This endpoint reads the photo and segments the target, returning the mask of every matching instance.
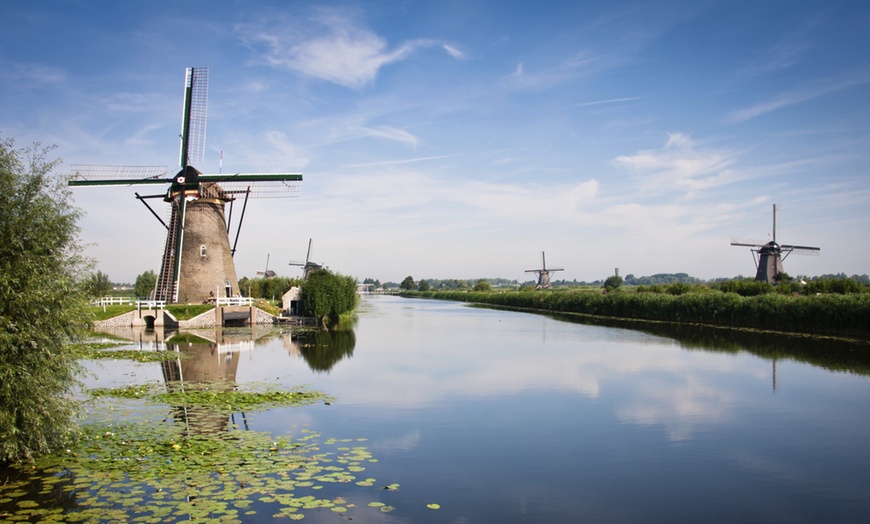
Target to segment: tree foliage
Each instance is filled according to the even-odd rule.
[[[353,310],[357,304],[358,296],[356,291],[357,285],[355,278],[338,274],[334,274],[327,270],[321,269],[309,274],[302,286],[302,295],[304,315],[321,319],[325,323],[337,321],[339,316]]]
[[[292,287],[298,287],[302,285],[302,280],[297,278],[281,277],[260,278],[248,279],[246,277],[239,280],[239,287],[243,295],[258,298],[280,300],[287,291]]]
[[[88,297],[93,298],[99,298],[108,295],[112,288],[112,285],[108,275],[99,271],[89,274],[84,283],[84,288]]]
[[[157,279],[157,275],[151,269],[137,276],[134,285],[134,291],[136,296],[142,298],[151,298],[151,294],[155,287]]]
[[[70,395],[81,369],[69,341],[77,338],[86,326],[88,319],[87,301],[82,285],[88,270],[88,264],[81,256],[78,239],[80,211],[71,204],[69,190],[62,179],[49,175],[58,162],[46,160],[49,149],[36,144],[30,148],[16,149],[11,139],[0,140],[0,288],[0,463],[21,460],[61,447],[74,433],[77,405]]]
[[[412,276],[406,276],[400,284],[400,288],[404,290],[412,290],[417,288],[417,287]]]
[[[492,284],[488,281],[484,279],[480,279],[475,285],[473,289],[475,291],[492,291]]]
[[[603,287],[608,291],[614,291],[618,289],[623,283],[623,278],[617,275],[612,275],[605,280]]]

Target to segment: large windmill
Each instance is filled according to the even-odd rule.
[[[134,166],[72,165],[69,186],[156,185],[168,185],[167,192],[155,195],[135,195],[166,228],[167,234],[160,272],[152,298],[173,303],[200,303],[213,297],[233,296],[240,293],[233,259],[248,198],[269,198],[297,196],[302,174],[277,173],[227,174],[201,174],[190,162],[202,161],[204,154],[208,88],[208,68],[188,68],[186,72],[181,140],[180,171],[173,176],[168,176],[168,168],[161,166]],[[146,199],[161,198],[171,205],[168,224],[147,204]],[[240,218],[232,247],[229,237],[233,203],[244,196]],[[226,203],[230,209],[225,216]]]
[[[819,255],[821,249],[817,247],[778,244],[776,240],[776,219],[777,205],[773,203],[773,218],[772,239],[766,243],[749,243],[732,241],[730,245],[737,246],[750,247],[757,269],[755,280],[771,283],[775,283],[779,274],[784,272],[782,261],[792,253],[807,255]]]
[[[537,273],[538,277],[536,289],[547,289],[551,287],[550,274],[559,271],[564,271],[564,268],[546,268],[545,253],[542,251],[542,265],[541,269],[526,270],[525,272]]]

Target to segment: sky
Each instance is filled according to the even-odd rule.
[[[547,267],[564,269],[552,278],[593,282],[613,274],[687,273],[703,279],[755,275],[750,248],[730,246],[731,241],[767,242],[772,236],[772,205],[778,204],[776,239],[781,243],[820,247],[820,256],[789,256],[783,264],[790,275],[870,274],[870,1],[472,1],[167,1],[5,0],[0,8],[0,138],[55,146],[49,157],[59,159],[58,176],[67,175],[71,164],[158,165],[177,172],[185,67],[208,67],[209,77],[205,160],[194,165],[202,172],[279,172],[304,174],[298,198],[252,200],[247,207],[235,257],[238,277],[253,277],[267,265],[281,276],[298,276],[311,238],[311,259],[343,275],[397,282],[405,278],[532,280],[545,252]],[[114,282],[132,282],[142,271],[159,270],[166,230],[133,195],[143,187],[73,187],[73,201],[86,212],[80,236],[86,252]]]

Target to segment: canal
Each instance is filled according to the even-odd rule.
[[[870,382],[866,344],[724,331],[670,330],[665,326],[625,327],[586,324],[543,315],[479,308],[452,302],[374,296],[364,299],[353,330],[335,335],[257,329],[220,333],[221,343],[191,342],[170,348],[191,355],[178,361],[141,363],[126,360],[90,361],[87,388],[222,380],[226,389],[267,386],[322,391],[329,399],[307,405],[198,417],[207,434],[258,432],[279,437],[323,436],[315,454],[335,444],[335,464],[342,464],[342,453],[360,453],[346,477],[322,487],[316,481],[295,484],[295,497],[310,493],[337,502],[342,508],[311,505],[282,514],[279,493],[288,476],[264,470],[258,474],[276,481],[245,501],[198,517],[247,522],[305,521],[498,523],[536,522],[870,522]],[[108,506],[116,517],[125,511],[145,522],[182,521],[178,513],[144,511],[164,489],[142,479],[141,495],[134,511],[117,498]],[[194,412],[134,399],[101,420],[123,418],[127,412],[152,412],[156,424],[190,425]],[[158,336],[141,334],[126,349],[163,350]],[[16,499],[0,497],[0,521],[14,519]],[[232,474],[211,463],[210,479]],[[78,486],[92,497],[112,498],[96,490]],[[64,511],[75,513],[76,503],[68,503]],[[246,489],[250,481],[233,481]]]

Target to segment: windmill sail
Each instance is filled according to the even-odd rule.
[[[547,289],[551,287],[551,281],[550,274],[559,271],[564,271],[563,268],[546,268],[545,252],[542,252],[542,265],[541,269],[526,270],[525,272],[530,272],[538,275],[538,279],[536,285],[536,289]]]
[[[753,243],[732,241],[731,246],[750,247],[757,270],[755,280],[770,283],[776,283],[780,274],[784,273],[782,262],[792,253],[803,255],[820,255],[820,248],[808,246],[781,244],[776,243],[776,219],[777,205],[773,203],[773,219],[772,240],[766,243]]]
[[[186,72],[181,142],[180,167],[185,167],[194,162],[200,162],[204,160],[208,98],[208,68],[187,68]]]

